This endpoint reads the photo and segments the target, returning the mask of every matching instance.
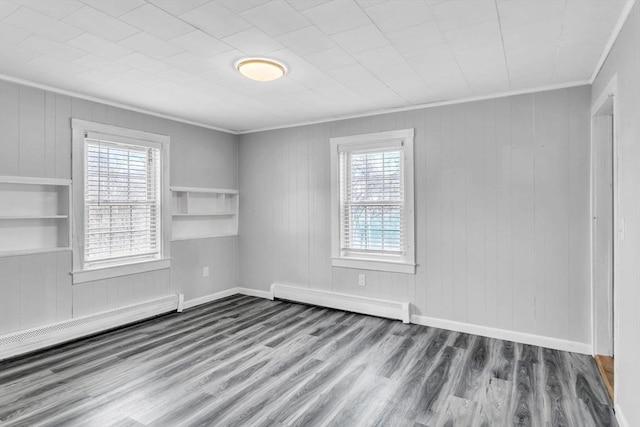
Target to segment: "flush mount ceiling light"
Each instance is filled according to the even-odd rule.
[[[263,58],[248,58],[240,60],[236,64],[236,68],[241,74],[250,79],[263,82],[275,80],[285,75],[287,71],[285,65],[274,60]]]

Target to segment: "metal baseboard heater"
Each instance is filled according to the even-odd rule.
[[[118,327],[172,311],[181,311],[182,294],[174,294],[160,298],[116,309],[71,319],[0,336],[0,360],[6,359],[27,353],[61,344],[73,340]]]

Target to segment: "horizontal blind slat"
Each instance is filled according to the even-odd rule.
[[[158,148],[140,146],[97,139],[86,138],[85,179],[85,261],[91,262],[158,254],[160,238],[160,153]]]

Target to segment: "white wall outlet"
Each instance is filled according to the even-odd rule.
[[[206,265],[203,269],[203,277],[208,277],[209,275],[209,267],[207,266]]]
[[[365,274],[359,274],[358,277],[358,285],[362,287],[366,286],[366,278]]]

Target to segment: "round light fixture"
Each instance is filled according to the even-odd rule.
[[[250,79],[263,82],[275,80],[285,75],[287,71],[285,65],[274,60],[263,58],[246,58],[236,62],[236,69],[244,76]]]

